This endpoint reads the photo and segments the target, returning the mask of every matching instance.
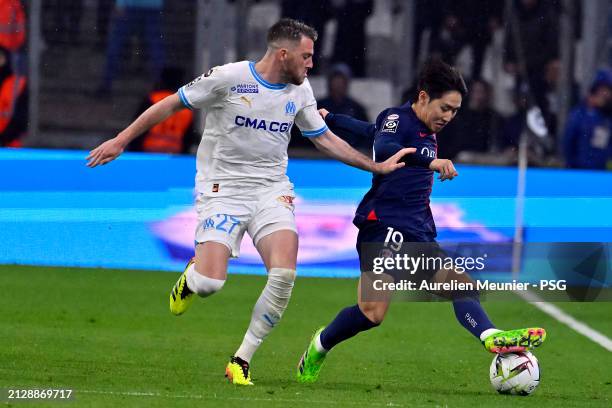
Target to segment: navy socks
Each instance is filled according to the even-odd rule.
[[[365,316],[356,304],[346,308],[339,312],[335,319],[321,332],[320,337],[321,345],[328,351],[339,343],[352,337],[360,332],[365,331],[379,325],[374,323]]]
[[[479,339],[481,333],[488,329],[495,328],[493,324],[489,319],[486,313],[482,307],[478,299],[470,298],[465,298],[453,301],[454,312],[459,323]]]
[[[379,325],[369,320],[361,311],[357,305],[353,305],[340,311],[336,317],[320,334],[320,340],[321,344],[326,350],[330,350],[337,344],[354,336],[360,332],[368,330]],[[470,298],[465,298],[453,301],[454,312],[459,323],[477,338],[480,339],[480,334],[486,330],[495,328],[482,307],[478,299]]]

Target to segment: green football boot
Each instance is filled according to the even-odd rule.
[[[297,367],[297,381],[301,383],[312,383],[316,382],[327,353],[322,353],[317,350],[315,344],[317,338],[324,329],[326,327],[320,327],[314,334],[309,344],[307,349],[302,356]]]

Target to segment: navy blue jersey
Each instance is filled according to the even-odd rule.
[[[430,198],[433,182],[433,171],[429,169],[429,164],[436,158],[437,150],[436,136],[417,117],[411,106],[411,102],[401,106],[387,109],[380,113],[375,125],[356,120],[344,115],[328,115],[325,120],[331,129],[339,128],[363,135],[374,134],[374,158],[376,162],[383,162],[404,147],[416,147],[417,153],[406,156],[406,166],[387,175],[374,175],[371,188],[359,204],[353,222],[359,229],[369,221],[379,221],[386,225],[393,226],[403,230],[424,233],[432,237],[436,237],[436,230],[430,207]]]

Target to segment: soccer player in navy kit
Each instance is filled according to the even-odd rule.
[[[391,174],[373,176],[372,186],[359,205],[353,221],[359,230],[357,245],[362,272],[358,294],[358,303],[342,310],[330,324],[317,330],[298,365],[297,377],[299,382],[313,382],[317,380],[323,362],[327,354],[336,344],[381,324],[389,307],[390,295],[372,299],[364,291],[371,278],[371,260],[364,252],[368,244],[389,242],[389,237],[393,235],[395,243],[426,243],[434,255],[444,255],[435,242],[436,228],[429,204],[434,172],[438,172],[441,180],[451,180],[458,175],[451,161],[436,158],[437,148],[436,134],[455,117],[468,90],[461,76],[454,68],[439,60],[430,60],[419,77],[417,100],[401,106],[387,109],[380,113],[374,125],[343,115],[335,115],[324,110],[320,111],[330,129],[340,129],[364,136],[374,136],[374,153],[376,161],[385,160],[404,147],[416,147],[416,153],[405,157],[407,166]],[[488,351],[495,353],[520,352],[539,346],[547,337],[543,328],[531,328],[503,331],[494,327],[480,304],[476,290],[460,293],[446,293],[446,297],[452,300],[458,322],[479,339]],[[454,270],[442,269],[429,276],[432,280],[471,282],[469,276]]]

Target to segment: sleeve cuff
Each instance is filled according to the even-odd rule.
[[[325,125],[321,128],[316,130],[308,131],[301,131],[303,136],[310,138],[313,137],[319,136],[327,131],[328,129],[327,125]]]
[[[194,108],[189,102],[186,97],[184,91],[184,87],[181,87],[178,92],[179,96],[180,99],[184,106],[191,110],[195,109]]]
[[[405,163],[408,165],[415,166],[415,165],[420,167],[429,168],[429,166],[434,159],[428,156],[420,154],[417,150],[417,152],[410,154],[405,155],[400,161]]]

